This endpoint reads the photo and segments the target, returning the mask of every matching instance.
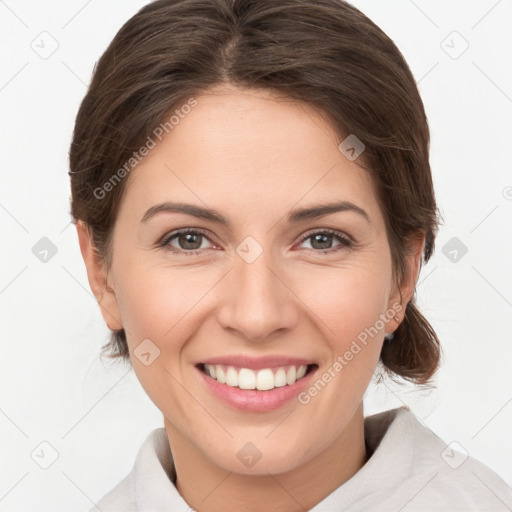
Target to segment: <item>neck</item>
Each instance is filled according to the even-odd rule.
[[[354,475],[367,461],[364,433],[364,421],[362,402],[343,431],[330,446],[306,462],[286,472],[274,475],[248,475],[231,472],[214,464],[213,460],[207,459],[199,449],[165,420],[165,426],[172,452],[177,476],[176,487],[183,499],[198,512],[237,512],[241,510],[252,512],[267,510],[278,512],[302,512],[310,509],[321,501]]]

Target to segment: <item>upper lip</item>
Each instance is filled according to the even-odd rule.
[[[245,355],[225,355],[206,359],[199,362],[196,364],[222,365],[253,369],[258,369],[278,367],[293,365],[298,366],[315,364],[311,360],[300,358],[281,355],[271,355],[259,357],[253,357]]]

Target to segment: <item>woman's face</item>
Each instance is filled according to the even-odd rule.
[[[113,260],[107,276],[112,290],[102,297],[103,312],[111,328],[125,328],[134,371],[150,398],[163,413],[168,436],[216,464],[232,472],[251,474],[281,473],[307,462],[335,443],[354,418],[377,363],[384,335],[397,329],[395,317],[402,318],[399,293],[393,286],[390,250],[383,221],[370,175],[338,150],[339,139],[332,127],[309,106],[277,99],[265,92],[219,87],[195,98],[197,103],[149,153],[130,175],[113,233]],[[344,208],[317,216],[316,207],[339,203]],[[231,384],[222,383],[203,373],[203,363],[214,365],[217,378]],[[172,211],[172,204],[189,204],[190,213]],[[309,372],[295,383],[296,374],[304,364]],[[412,287],[402,290],[404,302],[412,295]],[[176,236],[177,229],[192,232]]]

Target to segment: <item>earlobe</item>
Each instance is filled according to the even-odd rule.
[[[104,261],[99,256],[94,245],[90,231],[84,222],[80,220],[76,223],[77,231],[81,253],[85,263],[90,287],[97,301],[104,319],[110,330],[119,330],[123,328],[115,291],[107,284],[107,274]]]

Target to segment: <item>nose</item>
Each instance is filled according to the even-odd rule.
[[[277,264],[272,259],[271,251],[265,251],[254,261],[249,263],[237,255],[235,259],[234,267],[223,284],[224,288],[223,299],[217,313],[217,320],[224,329],[230,330],[240,337],[249,341],[259,342],[270,339],[274,334],[281,335],[295,326],[299,318],[299,314],[296,296],[281,266]]]

